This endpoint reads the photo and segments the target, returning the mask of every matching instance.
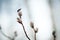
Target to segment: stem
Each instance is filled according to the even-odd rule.
[[[22,26],[25,34],[28,39],[31,40],[28,36],[25,30],[23,23],[22,22]]]
[[[34,39],[36,40],[36,32],[34,35]]]
[[[36,36],[35,29],[33,29],[34,31],[34,40],[36,40]]]

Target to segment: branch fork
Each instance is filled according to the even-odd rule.
[[[22,25],[23,29],[25,34],[28,39],[29,40],[31,40],[29,36],[28,36],[26,31],[22,22],[22,17],[21,19],[22,15],[21,9],[19,9],[17,10],[19,18],[17,18],[17,22]],[[38,32],[38,28],[35,29],[34,27],[34,23],[32,22],[30,22],[30,25],[33,30],[35,34],[34,35],[34,40],[36,40],[36,33]]]

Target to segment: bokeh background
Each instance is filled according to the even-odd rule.
[[[60,38],[59,39],[60,35],[60,0],[0,0],[0,24],[2,28],[2,31],[7,35],[11,37],[15,36],[14,35],[14,31],[18,31],[17,32],[18,35],[15,40],[28,40],[25,35],[22,27],[18,22],[17,24],[17,19],[16,19],[18,16],[17,10],[20,8],[23,10],[21,10],[23,15],[22,18],[24,25],[28,35],[31,39],[32,40],[34,40],[34,33],[32,29],[29,24],[30,24],[30,21],[33,21],[36,29],[36,26],[38,28],[37,39],[38,40],[53,40],[52,32],[55,28],[56,32],[56,38],[57,36],[56,40],[59,40]],[[0,31],[0,40],[9,40],[9,39],[2,35]],[[55,26],[53,24],[54,22]]]

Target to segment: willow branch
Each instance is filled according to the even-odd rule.
[[[13,39],[12,38],[3,33],[3,31],[1,31],[2,34],[9,39]]]
[[[21,9],[19,9],[17,10],[19,18],[17,18],[19,24],[20,23],[22,26],[25,34],[28,39],[29,40],[31,40],[28,36],[23,24],[22,21],[21,17],[22,15]]]
[[[30,40],[30,38],[29,38],[25,29],[23,24],[22,22],[22,26],[25,34],[28,39]]]
[[[21,19],[17,18],[18,20],[18,24],[19,22],[22,26],[25,34],[28,39],[30,40],[30,38],[28,36],[23,24]]]

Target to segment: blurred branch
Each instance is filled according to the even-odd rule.
[[[1,25],[0,26],[0,30],[1,34],[11,40],[15,40],[15,38],[17,35],[16,30],[14,33],[14,37],[12,39],[11,37],[6,35],[2,30]]]
[[[53,12],[53,4],[54,0],[49,0],[49,4],[51,9],[51,16],[53,24],[53,30],[52,34],[54,38],[54,40],[56,40],[56,25]]]

